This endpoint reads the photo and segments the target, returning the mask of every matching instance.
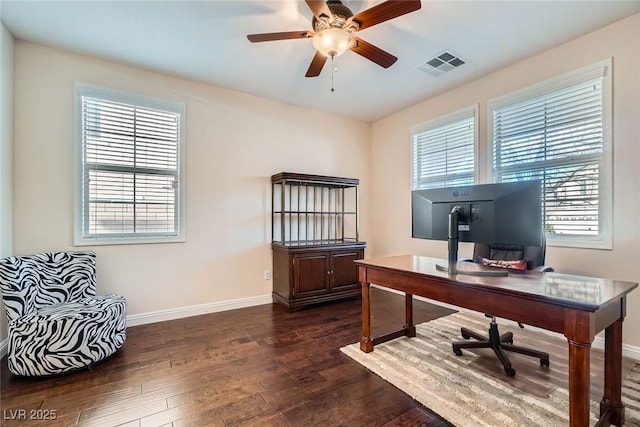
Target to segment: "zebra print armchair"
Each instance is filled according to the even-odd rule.
[[[91,251],[45,253],[18,257],[8,257],[0,260],[0,286],[8,320],[8,368],[11,373],[23,376],[42,376],[58,374],[86,367],[111,355],[123,345],[126,337],[126,300],[120,295],[97,296],[95,275],[96,267],[96,254]]]

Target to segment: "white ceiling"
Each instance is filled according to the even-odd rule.
[[[329,61],[318,78],[304,78],[314,53],[310,39],[249,43],[247,34],[311,29],[311,12],[302,0],[156,1],[143,0],[81,1],[64,1],[0,0],[0,13],[5,26],[17,38],[114,60],[276,100],[367,121],[374,121],[411,105],[636,13],[640,12],[640,0],[609,1],[435,1],[423,0],[422,9],[358,32],[359,37],[397,56],[399,61],[386,70],[351,51],[338,58],[334,92],[330,92],[332,75]],[[445,50],[451,51],[467,61],[465,65],[435,78],[415,67]],[[379,0],[342,0],[355,14],[383,1]]]

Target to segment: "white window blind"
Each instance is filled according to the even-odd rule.
[[[471,109],[445,117],[416,128],[412,131],[413,147],[413,189],[422,189],[452,186],[469,185],[475,183],[475,148],[476,142],[475,109]]]
[[[610,169],[607,164],[605,126],[606,119],[603,86],[604,70],[600,67],[602,71],[586,78],[576,78],[577,82],[563,84],[537,95],[492,109],[493,147],[493,170],[495,182],[503,182],[539,179],[543,182],[543,214],[545,230],[550,238],[600,239],[608,226],[604,223],[607,216],[605,212],[609,193],[607,173]]]
[[[81,239],[115,239],[175,238],[181,236],[180,195],[180,157],[182,110],[180,105],[158,105],[143,98],[123,101],[122,96],[110,96],[108,92],[102,93],[90,90],[79,90],[81,157],[81,207],[80,222]]]

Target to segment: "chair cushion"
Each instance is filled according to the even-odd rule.
[[[543,246],[527,246],[517,245],[495,244],[491,245],[479,243],[474,244],[473,257],[481,257],[493,260],[502,260],[513,261],[527,259],[527,269],[532,270],[544,265],[545,255],[545,247],[543,238]]]
[[[118,295],[101,295],[67,303],[60,303],[45,307],[9,322],[8,353],[8,366],[11,373],[26,376],[59,374],[88,366],[109,356],[121,347],[126,337],[126,300]]]
[[[475,257],[473,262],[488,266],[495,267],[523,270],[527,269],[527,259],[513,260],[498,260],[490,259],[482,257]]]

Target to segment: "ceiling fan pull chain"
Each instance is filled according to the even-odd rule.
[[[335,91],[334,86],[334,72],[336,71],[336,67],[334,66],[335,56],[336,55],[331,55],[331,59],[332,77],[331,92],[333,92]]]

